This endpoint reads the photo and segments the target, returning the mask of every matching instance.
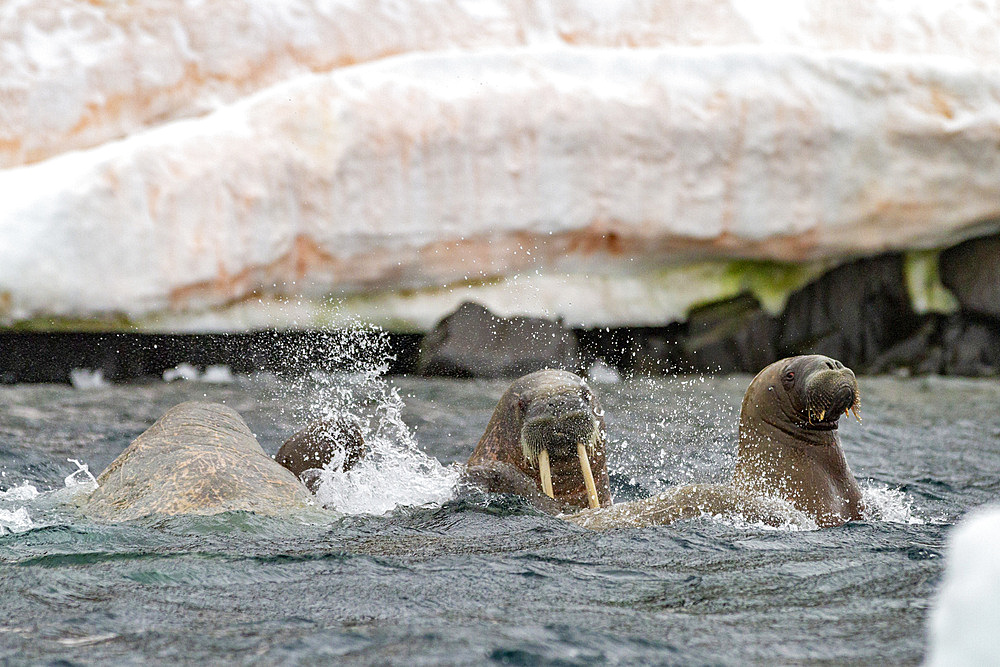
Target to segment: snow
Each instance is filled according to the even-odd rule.
[[[0,7],[0,109],[0,224],[0,326],[78,318],[128,323],[140,330],[231,330],[254,326],[312,326],[364,313],[395,328],[426,329],[464,297],[498,310],[563,317],[577,325],[643,325],[681,318],[692,304],[731,295],[748,285],[732,268],[745,260],[801,266],[806,273],[859,255],[947,246],[988,228],[1000,215],[995,185],[1000,175],[1000,3],[970,1],[940,5],[879,1],[837,12],[820,2],[542,2],[325,2],[252,0],[237,7],[213,1],[169,5],[17,1]]]

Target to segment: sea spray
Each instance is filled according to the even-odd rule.
[[[927,521],[919,516],[914,508],[913,499],[902,490],[871,481],[861,484],[862,498],[864,507],[863,516],[865,521],[896,523],[911,525],[924,525]]]
[[[314,369],[304,374],[278,374],[281,381],[276,385],[283,411],[290,410],[293,421],[302,426],[316,419],[346,417],[358,421],[366,447],[366,456],[351,470],[343,471],[343,457],[335,457],[322,472],[316,494],[321,504],[347,514],[383,514],[401,506],[443,503],[452,497],[459,473],[455,468],[447,468],[421,451],[411,430],[401,417],[404,403],[397,390],[385,377],[393,359],[387,333],[376,327],[360,324],[347,329],[318,332],[286,351],[290,369],[310,364]]]
[[[636,491],[641,488],[651,495],[676,485],[692,483],[725,482],[731,475],[735,462],[736,425],[738,420],[738,402],[734,404],[718,393],[718,379],[707,385],[703,375],[660,378],[634,378],[626,383],[601,389],[601,399],[607,409],[608,428],[611,439],[609,458],[609,473],[619,480],[625,480]]]

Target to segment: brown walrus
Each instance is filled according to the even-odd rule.
[[[606,507],[611,501],[605,451],[606,432],[603,411],[596,397],[584,379],[570,372],[548,369],[529,374],[513,382],[498,402],[485,432],[468,461],[465,476],[466,480],[488,491],[525,495],[546,512]]]
[[[790,521],[789,505],[821,527],[836,526],[862,518],[862,495],[843,454],[837,430],[839,417],[854,409],[856,417],[861,399],[854,373],[840,362],[819,354],[781,359],[762,370],[752,381],[743,400],[739,425],[738,459],[732,485],[689,485],[672,489],[651,498],[603,509],[587,510],[566,518],[582,526],[596,529],[663,524],[704,514],[740,515],[751,521],[780,524]]]
[[[98,487],[78,504],[87,515],[98,520],[123,521],[151,515],[210,514],[239,510],[265,514],[281,514],[315,505],[310,493],[319,478],[318,472],[333,459],[341,458],[345,470],[355,464],[365,453],[358,423],[343,417],[315,421],[291,437],[280,449],[276,461],[267,456],[239,414],[230,407],[214,403],[186,402],[173,407],[131,443],[96,480]]]
[[[213,403],[187,402],[173,407],[131,443],[96,480],[98,487],[79,505],[90,518],[107,521],[124,521],[151,515],[210,514],[232,511],[245,511],[274,515],[308,507],[314,503],[305,486],[289,471],[268,457],[240,415],[230,407]]]
[[[297,476],[311,491],[315,492],[320,480],[320,472],[332,462],[344,471],[351,470],[364,456],[366,451],[360,424],[352,417],[339,415],[335,417],[315,420],[286,440],[275,455],[275,461]]]

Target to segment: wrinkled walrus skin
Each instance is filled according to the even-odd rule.
[[[818,354],[778,360],[758,373],[747,390],[741,407],[737,463],[732,485],[710,484],[675,487],[653,497],[604,509],[584,510],[566,519],[592,529],[659,525],[706,514],[739,516],[747,520],[775,525],[791,522],[806,526],[810,520],[820,527],[832,527],[863,518],[862,494],[845,458],[837,430],[839,418],[849,410],[857,410],[861,401],[855,374],[838,361]]]
[[[105,521],[125,521],[151,515],[212,514],[230,511],[245,511],[270,515],[280,514],[312,504],[310,493],[294,475],[270,458],[263,450],[239,414],[224,404],[185,402],[172,408],[130,444],[97,479],[98,487],[82,505],[83,513],[92,518]]]

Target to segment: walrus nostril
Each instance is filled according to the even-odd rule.
[[[845,410],[855,403],[855,393],[853,388],[848,385],[842,385],[836,389],[834,396],[834,403],[840,408],[838,412]]]

